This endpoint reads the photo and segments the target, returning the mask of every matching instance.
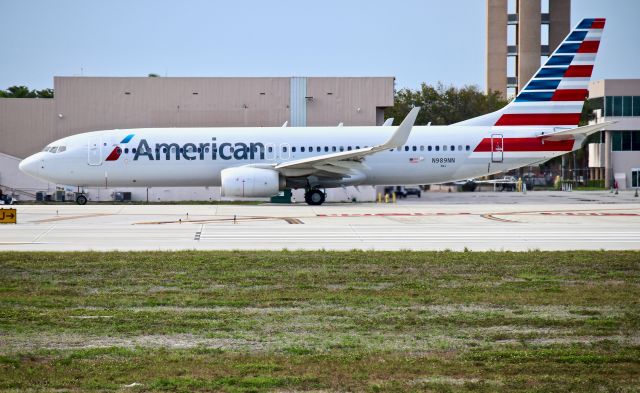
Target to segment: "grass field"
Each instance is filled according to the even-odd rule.
[[[640,391],[640,252],[423,253],[419,252],[282,252],[74,253],[0,253],[0,391],[86,391],[414,391]]]

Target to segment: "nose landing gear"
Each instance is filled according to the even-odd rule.
[[[310,205],[320,205],[324,203],[326,198],[326,194],[322,191],[319,189],[316,188],[312,189],[306,190],[305,195],[305,202]]]

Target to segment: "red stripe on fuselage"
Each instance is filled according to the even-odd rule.
[[[569,151],[573,150],[574,140],[551,141],[536,137],[532,137],[528,138],[502,138],[502,152],[524,152]],[[484,138],[473,151],[476,152],[491,152],[492,150],[492,138]],[[500,151],[499,140],[494,138],[493,145],[496,147],[493,151]]]
[[[106,159],[106,161],[113,161],[118,160],[118,159],[120,156],[122,151],[119,147],[115,147],[113,150]]]
[[[573,114],[571,113],[554,113],[552,114],[503,114],[495,125],[498,126],[502,126],[549,125],[578,125],[580,118],[580,113]]]
[[[587,89],[559,89],[554,92],[554,94],[551,99],[551,101],[584,101],[586,98],[588,93]]]
[[[592,73],[593,67],[593,65],[571,65],[565,72],[564,77],[590,77]]]
[[[578,50],[577,53],[597,53],[599,46],[600,41],[583,41]]]

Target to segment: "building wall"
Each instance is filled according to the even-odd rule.
[[[570,32],[570,20],[571,0],[549,0],[549,52],[552,53]]]
[[[394,87],[393,80],[386,78],[307,78],[307,96],[311,98],[307,102],[307,122],[316,126],[334,126],[341,122],[346,126],[352,126],[368,124],[373,125],[380,125],[377,115],[379,109],[393,106]]]
[[[602,122],[615,121],[608,129],[607,135],[610,137],[605,139],[605,147],[604,151],[605,159],[608,155],[609,159],[605,161],[603,170],[605,174],[605,186],[610,187],[614,185],[614,181],[618,178],[618,186],[622,189],[631,187],[631,169],[640,168],[640,151],[617,151],[612,148],[611,140],[615,131],[627,132],[636,131],[640,131],[640,116],[606,116],[605,108],[596,108],[594,111],[596,117],[594,121],[598,123]],[[628,96],[632,96],[634,100],[638,97],[640,98],[640,79],[608,79],[589,82],[589,99],[593,100],[592,106],[596,100],[600,101],[603,106],[606,101],[606,97]],[[624,175],[624,181],[622,181],[622,175]]]
[[[549,0],[549,14],[541,14],[541,0],[516,0],[516,12],[513,16],[508,14],[508,0],[486,0],[487,8],[487,66],[486,70],[487,90],[498,91],[506,98],[508,88],[516,87],[518,91],[523,88],[540,66],[542,50],[541,33],[541,24],[549,24],[548,50],[550,54],[567,35],[570,29],[570,0]],[[508,25],[516,25],[515,42],[509,42]],[[507,56],[515,56],[515,70],[507,69]],[[515,46],[508,49],[507,45]],[[515,78],[516,83],[511,78]]]
[[[623,190],[630,188],[632,184],[631,173],[632,169],[640,168],[640,152],[636,151],[617,151],[612,153],[612,170],[614,179],[618,180],[618,187]],[[625,181],[620,181],[622,176]]]
[[[249,126],[279,126],[289,119],[289,100],[290,78],[105,78],[83,77],[55,77],[54,82],[56,111],[64,116],[58,123],[58,127],[63,133],[72,134],[96,130],[119,128],[164,127]]]
[[[508,4],[507,0],[487,0],[487,30],[486,77],[487,91],[496,91],[501,93],[503,97],[506,97],[507,85],[507,42]]]
[[[522,89],[531,78],[540,66],[541,46],[541,0],[518,0],[518,16],[517,39],[518,50],[517,61],[518,92]]]
[[[56,126],[55,99],[23,99],[13,98],[11,99],[0,99],[0,153],[23,158],[40,150],[51,141],[65,136],[58,132]]]

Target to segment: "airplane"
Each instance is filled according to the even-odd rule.
[[[46,146],[43,151],[28,157],[19,163],[20,171],[53,183],[83,187],[142,187],[219,186],[223,197],[270,197],[286,188],[305,189],[305,201],[311,205],[320,205],[326,200],[325,189],[349,186],[444,183],[489,175],[544,162],[554,157],[579,149],[588,135],[605,129],[608,123],[578,127],[605,21],[602,17],[581,20],[516,97],[503,108],[491,113],[447,126],[414,126],[420,107],[413,108],[399,126],[342,127],[271,127],[217,128],[151,128],[96,131],[65,137]],[[87,198],[81,191],[75,201],[85,205]]]

